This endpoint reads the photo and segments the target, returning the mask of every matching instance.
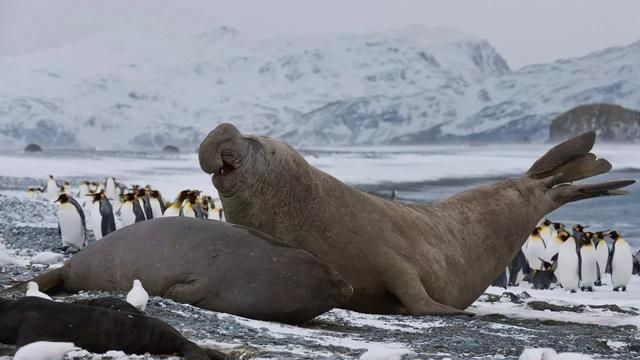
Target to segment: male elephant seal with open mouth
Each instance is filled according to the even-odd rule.
[[[213,183],[219,192],[227,218],[230,222],[253,227],[292,245],[306,250],[335,267],[354,288],[354,294],[344,307],[362,312],[400,314],[459,314],[476,300],[513,258],[539,220],[546,214],[568,202],[599,196],[621,194],[617,189],[630,185],[635,181],[616,181],[598,184],[572,185],[567,183],[607,172],[612,167],[607,161],[589,153],[595,141],[595,133],[587,133],[557,146],[536,162],[524,176],[469,190],[438,203],[421,205],[392,202],[357,190],[308,164],[302,156],[285,143],[267,137],[242,135],[232,124],[222,124],[208,134],[200,146],[199,158],[202,169],[213,176]]]
[[[110,234],[76,254],[60,268],[50,271],[35,278],[42,292],[53,293],[59,289],[75,292],[81,290],[105,290],[128,291],[134,279],[139,279],[149,294],[164,297],[203,308],[258,319],[300,324],[343,303],[352,293],[352,289],[333,268],[305,251],[285,244],[255,230],[218,221],[181,217],[161,218],[133,224]],[[12,290],[21,289],[22,284]]]

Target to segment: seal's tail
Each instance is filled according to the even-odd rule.
[[[32,281],[38,283],[39,289],[42,292],[54,293],[63,287],[64,283],[63,276],[65,269],[64,265],[63,267],[51,270],[28,281],[23,281],[18,284],[1,291],[0,296],[10,296],[23,295],[27,289],[27,282]]]
[[[580,180],[606,173],[611,170],[612,166],[606,159],[598,159],[595,154],[590,152],[595,142],[596,132],[591,131],[568,140],[554,147],[534,163],[530,169],[525,173],[525,177],[544,180],[547,187],[557,189],[556,194],[559,200],[563,203],[599,196],[620,195],[628,193],[620,189],[636,182],[634,180],[621,180],[594,184],[576,185],[570,185],[574,181]]]

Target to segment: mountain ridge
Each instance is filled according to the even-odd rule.
[[[150,149],[169,144],[192,149],[206,132],[221,122],[233,122],[244,132],[280,137],[298,147],[327,145],[456,142],[476,141],[491,142],[547,141],[548,126],[553,117],[577,105],[594,102],[607,102],[635,109],[640,108],[640,66],[634,59],[640,58],[640,40],[629,45],[595,51],[585,56],[528,66],[512,71],[506,61],[488,41],[446,29],[414,26],[404,29],[371,33],[307,38],[249,39],[236,29],[223,26],[188,36],[153,36],[141,33],[130,34],[130,29],[103,33],[68,44],[18,56],[0,58],[0,82],[8,85],[0,88],[0,134],[19,143],[38,142],[45,146],[78,146],[111,149],[117,148]]]

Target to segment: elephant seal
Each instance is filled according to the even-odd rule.
[[[612,167],[607,161],[589,153],[595,141],[595,133],[587,133],[557,146],[537,161],[524,176],[469,190],[435,204],[405,204],[391,201],[359,191],[308,164],[302,156],[286,143],[268,137],[243,135],[233,125],[224,123],[212,130],[199,146],[199,159],[202,170],[212,175],[212,181],[220,195],[228,221],[255,228],[291,245],[304,249],[336,268],[354,288],[354,294],[344,308],[371,313],[424,315],[459,314],[477,299],[514,257],[538,222],[544,215],[568,202],[599,196],[622,194],[619,189],[635,181],[616,181],[599,184],[573,185],[569,182],[608,172]]]
[[[213,359],[226,359],[226,354],[213,350],[204,350],[184,337],[173,327],[155,318],[93,306],[56,302],[35,297],[24,297],[17,300],[0,299],[0,342],[20,347],[38,341],[72,342],[77,346],[92,352],[103,353],[112,350],[119,350],[129,354],[146,354],[144,353],[171,355],[175,354],[182,355],[186,359],[200,360]]]
[[[108,235],[77,253],[61,267],[34,278],[43,292],[94,290],[128,291],[134,279],[139,279],[148,293],[211,310],[257,319],[300,324],[343,303],[352,293],[352,289],[333,268],[305,251],[285,244],[255,230],[218,221],[183,217],[168,217],[132,224]],[[9,289],[16,292],[22,285]]]

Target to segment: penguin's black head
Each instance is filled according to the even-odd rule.
[[[49,175],[49,179],[54,179],[54,176],[53,175]]]
[[[609,233],[609,231],[599,231],[601,232],[596,232],[595,235],[596,239],[601,240],[599,239],[604,239]]]
[[[157,190],[151,190],[150,192],[150,196],[153,198],[159,199],[160,197],[160,192]]]
[[[572,227],[573,231],[576,232],[583,232],[584,228],[582,225],[578,224],[574,224]]]
[[[554,267],[552,263],[546,261],[540,258],[539,259],[541,260],[543,269],[545,271],[554,271]]]
[[[187,197],[191,191],[192,190],[186,189],[188,190],[183,190],[179,193],[178,200],[180,201],[184,201]]]
[[[584,238],[588,240],[592,240],[594,235],[594,233],[590,232],[585,232],[584,234]]]
[[[548,219],[545,219],[543,223],[544,226],[550,226],[552,223],[553,222]]]
[[[618,232],[616,231],[610,231],[608,235],[614,240],[617,240],[620,236]]]
[[[560,230],[565,228],[565,225],[561,223],[555,223],[553,224],[556,231],[560,231]]]
[[[533,230],[532,235],[535,236],[539,236],[540,234],[540,229],[541,231],[540,227],[537,227]]]
[[[188,193],[188,198],[190,203],[195,204],[199,195],[202,192],[198,190],[193,190]]]
[[[570,234],[566,231],[563,230],[559,235],[560,239],[564,242],[564,241],[568,240],[568,239],[570,236]]]
[[[139,197],[144,197],[146,194],[146,190],[143,188],[139,188],[138,190],[137,188],[136,195]]]
[[[132,192],[125,194],[125,201],[134,201],[136,199],[136,195]]]
[[[62,204],[67,203],[69,200],[69,198],[67,194],[63,193],[59,195],[59,196],[55,202],[58,202]]]

